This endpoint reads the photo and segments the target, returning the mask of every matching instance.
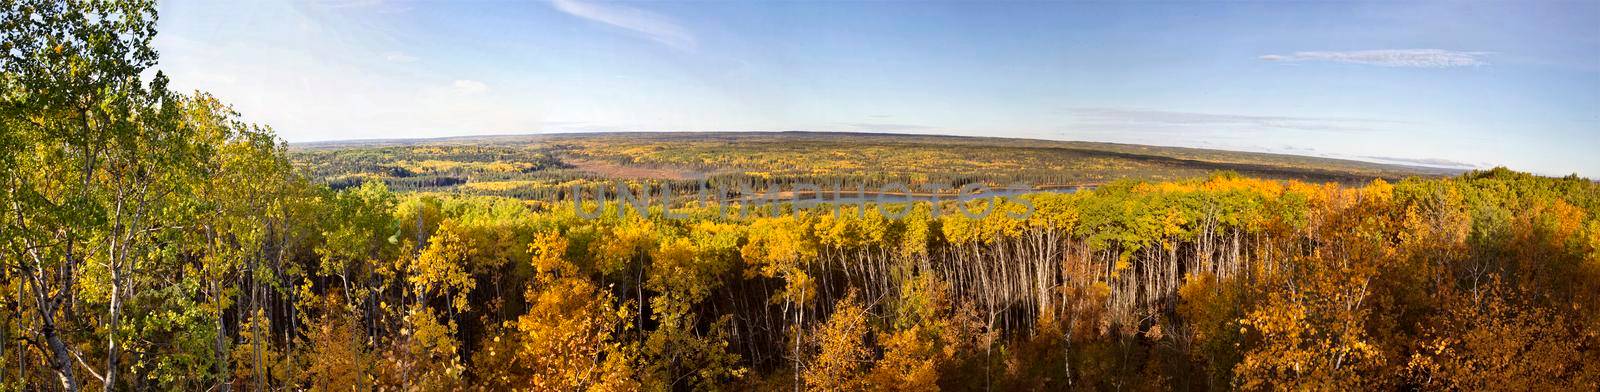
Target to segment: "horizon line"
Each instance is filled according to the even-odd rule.
[[[1125,146],[1174,148],[1204,151],[1269,155],[1340,161],[1398,168],[1438,170],[1450,171],[1456,174],[1486,170],[1496,167],[1507,167],[1501,163],[1487,167],[1466,163],[1459,165],[1440,165],[1410,162],[1400,158],[1312,155],[1287,152],[1252,151],[1248,150],[1180,145],[1149,144],[1072,139],[1058,139],[1034,137],[1000,136],[980,136],[932,133],[918,133],[914,131],[864,131],[796,130],[785,130],[708,130],[702,131],[680,130],[577,130],[539,131],[520,133],[490,133],[444,136],[416,137],[333,139],[293,142],[280,138],[286,145],[294,147],[320,147],[350,144],[394,142],[420,142],[501,137],[571,136],[620,134],[780,134],[784,133],[801,134],[824,134],[874,136],[911,136],[974,139],[986,139],[1080,143]],[[1542,176],[1559,177],[1578,173],[1556,174],[1533,171],[1527,171]]]

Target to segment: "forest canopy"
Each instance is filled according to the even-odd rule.
[[[398,191],[382,180],[329,184],[297,160],[269,128],[244,122],[229,106],[204,92],[172,92],[156,67],[154,5],[144,1],[91,2],[3,1],[0,19],[0,366],[0,390],[1079,390],[1371,390],[1594,390],[1600,386],[1600,187],[1588,179],[1542,177],[1501,168],[1445,178],[1309,182],[1218,172],[1179,179],[1106,181],[1092,191],[1025,194],[1034,214],[939,215],[924,203],[897,220],[868,207],[859,214],[806,210],[738,217],[689,207],[689,219],[610,215],[585,220],[569,205],[463,193]],[[431,164],[403,170],[522,173],[560,166],[554,157],[486,149],[441,151],[476,156],[472,165]]]

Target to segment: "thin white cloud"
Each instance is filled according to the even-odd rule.
[[[1326,132],[1363,132],[1377,129],[1386,124],[1402,124],[1397,121],[1359,118],[1282,116],[1204,113],[1123,108],[1074,108],[1067,111],[1081,126],[1132,131],[1143,130],[1155,130],[1166,131],[1204,129],[1208,130],[1221,129],[1237,131],[1261,131],[1284,130]]]
[[[384,54],[384,59],[387,61],[399,63],[408,63],[415,62],[417,58],[404,52],[392,51]]]
[[[317,6],[332,8],[363,8],[381,6],[385,4],[385,0],[322,0],[308,3]]]
[[[668,17],[633,7],[610,4],[599,4],[576,0],[552,0],[551,4],[557,10],[571,15],[643,34],[646,38],[680,50],[690,51],[695,49],[697,44],[695,36]]]
[[[474,80],[457,80],[452,83],[452,89],[457,93],[463,95],[472,95],[482,93],[488,91],[488,86],[482,82]]]
[[[1271,54],[1260,56],[1259,59],[1267,61],[1292,62],[1314,61],[1344,63],[1390,67],[1441,68],[1489,65],[1484,59],[1491,52],[1468,52],[1437,49],[1386,49],[1382,50],[1338,51],[1304,51],[1285,55]]]
[[[1483,167],[1483,165],[1453,160],[1438,158],[1416,158],[1396,157],[1365,155],[1356,158],[1371,161],[1377,161],[1381,163],[1393,163],[1443,168],[1464,169],[1474,169]]]
[[[876,122],[843,122],[837,124],[863,131],[927,131],[939,129],[940,128],[930,126],[911,124],[890,123]]]

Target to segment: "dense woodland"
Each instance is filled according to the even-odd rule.
[[[1375,178],[1396,179],[1412,176],[1445,176],[1459,174],[1460,170],[1384,165],[1346,160],[1198,149],[1076,142],[940,136],[799,132],[657,133],[646,132],[489,136],[419,140],[359,141],[294,145],[290,151],[291,161],[305,169],[312,180],[339,190],[376,180],[399,192],[430,192],[498,196],[535,200],[560,200],[575,186],[591,186],[617,179],[649,179],[673,188],[677,195],[696,191],[699,187],[737,189],[742,186],[754,189],[782,188],[800,184],[841,184],[875,189],[891,183],[936,186],[952,189],[974,182],[996,187],[1025,183],[1045,189],[1103,184],[1121,179],[1172,180],[1201,177],[1212,171],[1231,171],[1250,177],[1359,184]]]
[[[396,192],[379,180],[335,188],[314,180],[267,128],[245,123],[225,105],[204,93],[172,93],[155,66],[153,6],[145,2],[75,3],[4,1],[0,27],[0,290],[0,390],[1201,390],[1484,390],[1596,390],[1600,381],[1600,186],[1588,179],[1539,177],[1505,169],[1354,185],[1263,179],[1225,172],[1173,181],[1120,180],[1078,193],[1041,193],[1006,202],[973,201],[966,207],[997,211],[979,220],[957,212],[954,202],[917,205],[897,220],[870,205],[724,216],[711,207],[684,207],[688,219],[669,219],[657,208],[642,215],[612,203],[600,219],[583,219],[572,205],[489,196]],[[508,164],[516,172],[544,167]]]

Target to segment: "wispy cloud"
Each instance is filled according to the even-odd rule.
[[[399,63],[408,63],[415,62],[417,58],[404,52],[394,51],[384,53],[384,59],[387,61]]]
[[[882,123],[875,122],[845,122],[837,124],[864,131],[925,131],[939,129],[934,127],[912,124]]]
[[[1461,169],[1474,169],[1483,167],[1485,165],[1438,158],[1415,158],[1393,157],[1367,155],[1358,157],[1364,160],[1377,161],[1381,163],[1394,163],[1444,168]]]
[[[331,8],[360,8],[380,6],[385,4],[385,0],[324,0],[307,3],[316,6]]]
[[[485,83],[474,80],[457,80],[452,83],[452,90],[457,93],[463,95],[472,95],[482,93],[488,91],[489,87]]]
[[[1468,52],[1437,49],[1386,49],[1384,50],[1337,51],[1304,51],[1285,55],[1271,54],[1260,56],[1260,60],[1287,62],[1318,61],[1393,67],[1438,68],[1489,65],[1484,59],[1491,52]]]
[[[1206,113],[1120,108],[1074,108],[1067,111],[1081,126],[1127,130],[1144,130],[1177,131],[1192,129],[1240,131],[1285,130],[1328,132],[1362,132],[1372,130],[1382,125],[1402,123],[1397,121],[1359,118],[1282,116]]]
[[[691,51],[695,49],[697,44],[695,36],[668,17],[640,9],[622,5],[589,3],[581,0],[552,0],[551,4],[557,10],[575,16],[639,33],[652,40],[680,50]]]

